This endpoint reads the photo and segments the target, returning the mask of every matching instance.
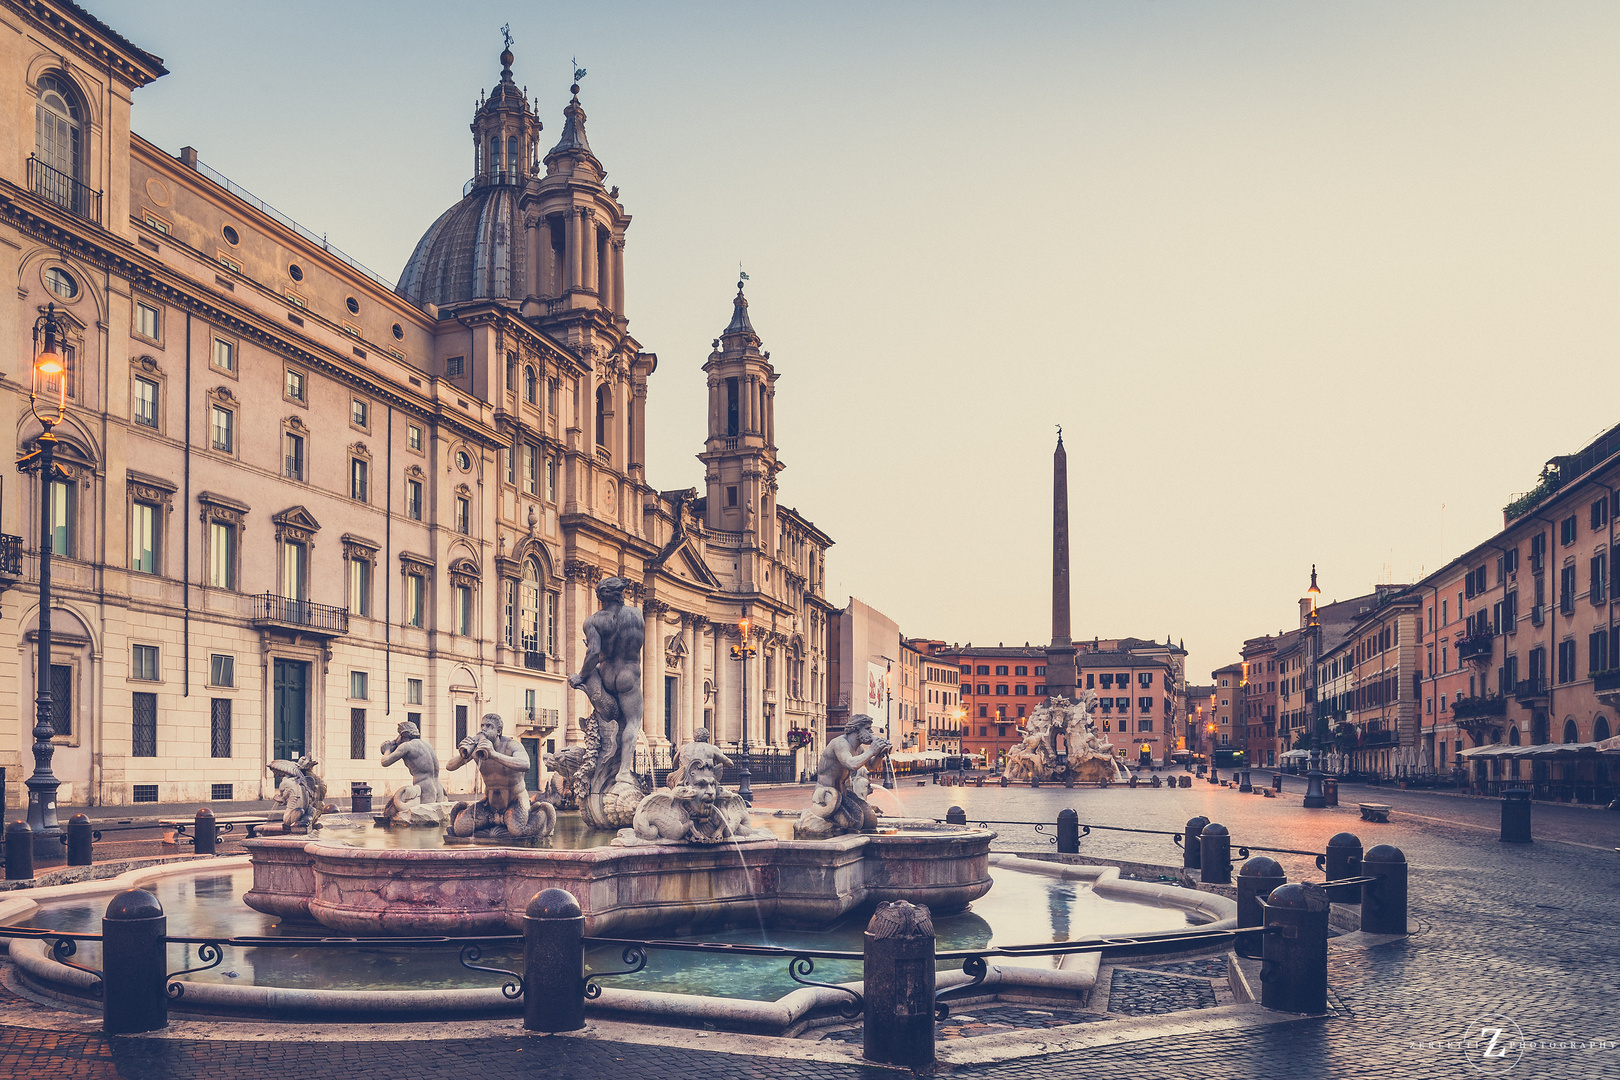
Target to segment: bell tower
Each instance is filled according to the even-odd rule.
[[[504,30],[506,46],[500,56],[502,67],[499,83],[478,106],[471,127],[474,138],[475,154],[472,188],[493,184],[523,185],[536,172],[538,135],[543,128],[534,106],[515,84],[512,71],[514,60],[509,32]]]
[[[709,388],[708,429],[703,452],[698,457],[705,467],[706,489],[705,524],[711,529],[742,534],[744,546],[765,550],[773,534],[776,514],[777,475],[786,466],[778,461],[774,435],[774,384],[778,376],[751,325],[743,282],[739,281],[732,319],[716,342],[704,366]]]

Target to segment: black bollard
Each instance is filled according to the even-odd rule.
[[[1258,856],[1247,861],[1239,872],[1236,885],[1237,895],[1237,923],[1239,928],[1264,926],[1264,918],[1260,902],[1271,894],[1274,889],[1286,883],[1286,874],[1276,861],[1268,857]],[[1238,938],[1237,951],[1242,956],[1255,958],[1263,955],[1256,935]]]
[[[1183,840],[1184,869],[1199,869],[1201,865],[1201,847],[1200,838],[1203,828],[1210,823],[1207,817],[1200,815],[1189,819],[1186,824]]]
[[[1522,789],[1508,789],[1503,791],[1501,807],[1500,842],[1527,843],[1532,842],[1531,825],[1531,810],[1530,791]]]
[[[954,825],[961,825],[965,826],[967,823],[965,812],[961,806],[953,805],[947,811],[945,819],[947,824]]]
[[[1231,884],[1230,835],[1224,824],[1212,823],[1204,826],[1200,836],[1201,854],[1200,881],[1207,884]]]
[[[907,1067],[914,1070],[931,1068],[935,1061],[935,936],[928,907],[900,901],[879,904],[864,934],[864,991],[863,1056],[867,1061]]]
[[[1277,929],[1264,935],[1261,1001],[1264,1008],[1297,1013],[1318,1014],[1326,1012],[1328,922],[1330,903],[1323,888],[1310,882],[1280,885],[1261,905],[1267,930]]]
[[[524,916],[524,1029],[551,1032],[579,1030],[584,1027],[584,986],[583,915],[575,898],[563,889],[547,888],[531,899]]]
[[[200,855],[216,855],[217,845],[217,834],[214,815],[208,807],[200,807],[195,814],[194,833],[194,851]]]
[[[27,880],[34,878],[33,841],[32,830],[25,820],[16,820],[6,826],[4,839],[6,880]]]
[[[68,865],[77,866],[92,864],[93,832],[89,818],[81,813],[71,816],[66,829]]]
[[[1273,774],[1272,785],[1274,791],[1281,793],[1283,789],[1283,776],[1281,772]]]
[[[351,813],[370,813],[372,809],[372,792],[369,783],[361,781],[351,781]]]
[[[1363,883],[1361,895],[1361,928],[1363,932],[1379,934],[1406,934],[1408,909],[1408,866],[1402,852],[1393,846],[1380,844],[1367,851],[1361,862],[1361,875],[1377,878],[1377,882]]]
[[[1208,779],[1211,784],[1219,784],[1219,780],[1218,771],[1215,767],[1211,766],[1208,775]]]
[[[166,917],[156,896],[141,889],[132,889],[116,894],[109,903],[103,920],[103,1013],[105,1034],[122,1034],[158,1030],[167,1027]]]
[[[1240,793],[1251,793],[1253,789],[1249,770],[1244,770],[1237,774],[1240,780],[1239,789]]]
[[[1009,778],[1004,774],[1000,776],[1000,787],[1006,788],[1009,783]],[[982,779],[981,781],[981,787],[982,785]]]
[[[1357,903],[1360,898],[1360,891],[1354,886],[1331,886],[1333,881],[1360,876],[1363,846],[1359,838],[1353,834],[1346,832],[1334,835],[1327,843],[1324,864],[1325,879],[1329,882],[1327,890],[1330,901],[1342,903]]]
[[[1059,853],[1070,854],[1078,853],[1079,834],[1079,826],[1077,813],[1072,809],[1063,809],[1057,817],[1057,847]]]

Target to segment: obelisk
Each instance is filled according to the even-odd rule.
[[[1047,650],[1046,686],[1048,695],[1074,699],[1077,693],[1076,651],[1071,640],[1070,603],[1068,494],[1066,453],[1062,439],[1060,426],[1054,458],[1053,528],[1052,641]]]

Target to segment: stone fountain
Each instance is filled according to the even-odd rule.
[[[500,716],[487,713],[478,733],[462,741],[446,768],[477,765],[485,797],[450,809],[444,847],[377,848],[348,845],[329,829],[319,836],[246,841],[255,876],[244,902],[259,911],[289,920],[315,922],[345,934],[476,935],[517,931],[530,898],[547,887],[567,890],[581,905],[587,935],[646,934],[761,920],[809,926],[829,925],[854,909],[893,899],[925,904],[938,915],[959,911],[990,889],[989,846],[995,834],[986,829],[878,819],[858,791],[857,771],[887,752],[889,744],[873,737],[871,717],[856,716],[822,754],[814,796],[788,838],[753,823],[742,799],[719,783],[726,757],[706,739],[683,745],[672,786],[656,792],[631,770],[642,719],[641,653],[644,622],[640,610],[623,604],[624,579],[610,578],[597,585],[602,608],[585,621],[587,655],[571,682],[593,705],[583,752],[566,751],[569,780],[545,797],[531,798],[523,781],[530,761],[519,740],[503,736]],[[385,746],[385,755],[410,765],[415,782],[389,799],[393,822],[415,814],[437,788],[436,757],[413,752],[402,726],[401,739]],[[617,833],[611,845],[570,849],[547,846],[565,790],[576,800],[588,827]]]
[[[1012,781],[1038,781],[1042,783],[1108,783],[1129,780],[1114,754],[1112,744],[1098,731],[1092,712],[1098,699],[1094,691],[1085,689],[1075,701],[1060,697],[1051,698],[1034,709],[1024,729],[1022,743],[1007,754],[1003,776]]]

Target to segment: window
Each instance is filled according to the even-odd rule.
[[[1121,712],[1128,712],[1130,708],[1130,698],[1126,697],[1120,697],[1116,699],[1116,708]]]
[[[51,267],[46,269],[44,279],[49,290],[58,297],[71,300],[78,294],[78,284],[71,274],[60,268]]]
[[[232,756],[232,700],[228,698],[213,698],[210,704],[210,757],[215,758],[228,758]]]
[[[130,567],[133,571],[150,574],[158,573],[158,537],[159,507],[153,504],[137,501],[131,505],[131,544]]]
[[[446,363],[445,371],[446,377],[453,378],[457,378],[463,376],[464,364],[464,357],[460,356],[446,358]]]
[[[473,631],[473,591],[471,587],[457,584],[453,589],[455,628],[454,632],[461,636],[471,636]]]
[[[1590,512],[1591,516],[1591,528],[1595,531],[1607,526],[1609,514],[1609,506],[1607,498],[1602,498],[1591,504]]]
[[[1588,673],[1589,677],[1610,667],[1609,632],[1605,629],[1599,629],[1591,634],[1589,638],[1589,658]]]
[[[153,380],[138,376],[134,379],[133,408],[133,420],[135,424],[155,429],[159,428],[158,413],[159,389],[158,383]]]
[[[361,399],[356,398],[351,400],[351,424],[356,427],[364,429],[369,427],[369,406],[367,402]]]
[[[990,675],[990,668],[986,665],[978,665],[977,670],[977,675]]]
[[[1572,640],[1566,640],[1558,643],[1557,650],[1557,682],[1562,683],[1573,682],[1576,678],[1576,643]]]
[[[522,646],[526,653],[534,654],[540,651],[541,584],[539,562],[531,558],[524,561],[519,602],[519,611],[521,619],[520,631]]]
[[[366,759],[367,737],[367,710],[362,707],[355,707],[350,709],[350,760],[362,760]]]
[[[159,681],[159,650],[157,646],[134,644],[132,648],[131,661],[131,678],[146,681]]]
[[[1590,568],[1590,583],[1589,600],[1596,605],[1605,602],[1607,590],[1607,559],[1605,553],[1600,553],[1591,559]]]
[[[423,680],[409,677],[406,681],[406,704],[422,705]]]
[[[996,696],[1008,696],[1009,692],[1008,684],[996,684]]]
[[[351,458],[351,498],[363,502],[367,501],[368,464],[363,458]]]
[[[1153,675],[1150,671],[1146,673],[1138,673],[1138,683],[1141,688],[1151,688],[1153,684]]]
[[[132,738],[131,757],[157,757],[157,694],[137,692],[132,694]]]
[[[1028,676],[1028,670],[1027,666],[1020,665],[1015,667],[1014,675],[1019,676]]]
[[[538,471],[539,451],[537,446],[525,443],[524,448],[524,490],[530,494],[538,494]]]
[[[42,170],[35,178],[35,193],[65,209],[78,213],[84,210],[75,181],[81,178],[82,142],[79,97],[65,77],[54,72],[39,78],[39,96],[36,108],[36,137],[35,156],[50,172]]]
[[[1014,689],[1015,696],[1028,696],[1028,688],[1027,684],[1017,684]]]
[[[408,448],[414,451],[421,451],[423,444],[423,433],[422,428],[416,425],[408,425],[407,434],[407,440]]]
[[[470,499],[458,496],[456,502],[455,526],[457,532],[465,535],[470,533]]]
[[[161,327],[160,310],[156,307],[143,301],[136,301],[134,330],[139,335],[155,343],[159,341],[159,334]]]
[[[515,449],[509,446],[502,449],[502,463],[504,483],[515,486],[516,481],[515,476]]]
[[[283,439],[284,477],[300,481],[305,480],[305,441],[303,436],[290,432],[284,432]]]
[[[556,502],[556,459],[548,457],[545,462],[545,497],[548,502]]]
[[[282,596],[291,600],[301,601],[307,598],[307,572],[308,550],[306,545],[297,541],[287,540],[282,542]]]
[[[1154,699],[1150,696],[1138,697],[1138,711],[1144,713],[1151,712]]]
[[[557,379],[553,378],[548,380],[547,414],[555,416],[557,412],[557,405],[559,393],[559,383]]]
[[[289,400],[302,404],[306,403],[306,378],[304,373],[298,370],[289,368],[284,371],[284,396]]]
[[[210,654],[210,668],[209,685],[216,687],[234,687],[234,656],[227,654]]]
[[[52,697],[52,726],[56,737],[70,738],[73,733],[73,693],[74,685],[72,665],[51,664],[50,669],[50,685]]]
[[[360,310],[359,302],[356,298],[351,296],[346,299],[346,306],[351,315],[358,315]]]
[[[371,614],[371,583],[372,565],[370,561],[358,558],[350,558],[348,578],[348,604],[351,614],[368,618]]]
[[[1154,729],[1154,721],[1150,718],[1139,719],[1138,726],[1138,732],[1152,732]]]
[[[1575,515],[1571,515],[1560,521],[1560,542],[1562,546],[1569,546],[1575,543],[1577,532],[1577,520]]]
[[[1576,587],[1575,565],[1568,565],[1561,568],[1560,581],[1559,609],[1561,613],[1568,614],[1573,612]]]
[[[422,504],[422,483],[414,479],[406,479],[405,510],[408,517],[418,521],[422,520],[423,509]]]
[[[368,673],[364,671],[351,671],[349,683],[349,698],[357,700],[368,700]]]
[[[420,574],[408,574],[405,578],[405,606],[404,615],[405,625],[420,628],[424,625],[425,605],[425,578]]]
[[[738,486],[728,486],[726,490],[727,496],[727,507],[735,507],[738,505]]]
[[[525,366],[524,373],[524,394],[527,404],[537,404],[537,375],[533,366]]]
[[[219,405],[212,405],[211,410],[210,432],[212,449],[227,454],[234,453],[234,411]]]
[[[1048,692],[1046,685],[1035,685],[1034,692],[1035,696],[1042,697],[1046,696]]]
[[[216,337],[213,341],[212,366],[221,371],[234,374],[236,370],[235,346],[232,342]]]
[[[235,526],[230,523],[211,519],[208,523],[208,584],[213,588],[235,589]]]
[[[995,674],[999,676],[1004,676],[1008,675],[1008,666],[1004,665],[997,665],[996,667]]]

